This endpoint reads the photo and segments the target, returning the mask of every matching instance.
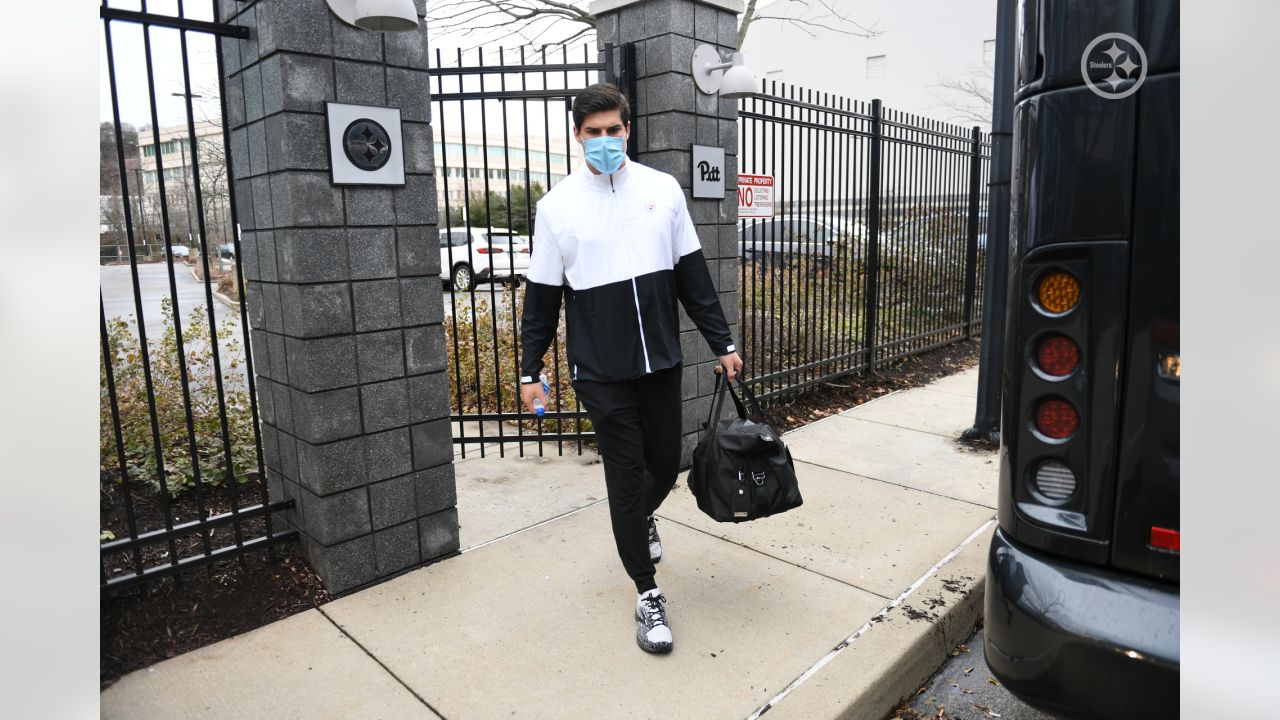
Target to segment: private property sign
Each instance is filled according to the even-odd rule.
[[[773,198],[774,186],[774,177],[769,175],[738,174],[738,218],[769,218],[774,216]]]

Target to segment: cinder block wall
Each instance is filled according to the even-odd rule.
[[[330,592],[341,593],[457,551],[459,546],[445,354],[425,21],[416,32],[382,34],[355,29],[332,16],[324,0],[218,0],[220,19],[251,28],[250,40],[222,39],[232,169],[247,286],[247,299],[270,496],[297,503],[284,519],[302,534],[304,552]],[[403,123],[406,182],[405,187],[337,187],[330,183],[324,101],[400,107]]]
[[[738,328],[739,302],[739,253],[737,245],[737,102],[701,93],[694,84],[691,68],[693,51],[700,44],[711,44],[727,61],[736,46],[738,16],[743,6],[739,0],[597,0],[589,8],[597,18],[598,48],[603,52],[606,44],[637,44],[638,96],[632,122],[637,141],[640,162],[673,175],[685,190],[686,200],[736,343],[741,343]],[[682,308],[681,313],[681,343],[685,360],[682,465],[688,467],[702,426],[710,413],[716,358]],[[726,155],[724,199],[694,199],[691,195],[692,144],[724,147]]]

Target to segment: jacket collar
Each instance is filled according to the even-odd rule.
[[[634,173],[631,167],[634,163],[629,157],[620,169],[611,176],[603,174],[595,174],[584,160],[574,173],[581,176],[584,183],[594,190],[602,192],[618,192],[628,183],[630,178]]]

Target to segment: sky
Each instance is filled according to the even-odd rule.
[[[142,27],[133,23],[111,22],[121,120],[136,126],[149,124],[149,103]],[[159,120],[162,127],[186,122],[183,99],[170,94],[184,91],[179,31],[165,28],[151,28],[150,35]],[[216,118],[220,112],[216,98],[217,70],[213,38],[203,32],[188,33],[188,62],[190,67],[192,92],[210,97],[193,100],[197,121],[204,115]],[[520,40],[501,30],[466,35],[431,35],[432,66],[438,48],[441,52],[444,66],[456,64],[456,48],[470,49],[481,43],[487,48],[517,45]],[[109,121],[113,117],[107,66],[105,32],[98,37],[100,62],[100,120]],[[193,19],[213,20],[212,0],[188,0],[182,4],[185,15]],[[158,14],[177,15],[178,0],[149,0],[146,11]],[[110,7],[140,11],[141,0],[108,0]],[[592,36],[574,42],[570,62],[581,62],[582,47],[588,42],[595,45]],[[759,0],[757,11],[776,3],[785,4],[785,0]],[[467,50],[465,64],[474,64],[475,50]],[[497,63],[496,52],[489,51],[485,64]],[[497,106],[492,104],[490,113],[498,117]],[[575,5],[588,6],[589,0],[579,0]],[[506,62],[515,62],[516,58],[510,54]],[[570,31],[549,34],[566,36]],[[564,28],[577,27],[566,21]],[[519,82],[513,75],[508,82]],[[576,85],[582,78],[572,78]],[[446,90],[456,90],[451,84]]]
[[[150,107],[142,25],[114,20],[110,24],[121,121],[139,127],[150,122]],[[152,28],[150,34],[158,118],[162,127],[186,122],[184,99],[170,94],[185,92],[180,35],[178,29]],[[192,32],[187,34],[188,60],[191,76],[191,93],[211,96],[204,99],[193,99],[196,120],[206,116],[216,119],[220,114],[217,98],[217,69],[213,38],[205,33]],[[113,119],[106,47],[106,31],[98,34],[99,54],[99,115],[101,122]],[[211,4],[206,0],[185,3],[186,16],[198,19],[212,20]],[[147,11],[160,14],[176,14],[176,0],[151,0]],[[139,3],[114,0],[109,5],[122,9],[139,10]]]
[[[151,124],[143,27],[134,23],[115,21],[109,23],[115,70],[117,96],[121,122],[140,127]],[[180,30],[153,27],[149,31],[158,119],[161,128],[186,123],[185,99],[171,94],[185,92]],[[202,32],[187,33],[187,60],[191,74],[190,92],[206,96],[193,99],[195,119],[217,119],[221,114],[214,38]],[[523,104],[516,102],[507,103],[507,130],[511,137],[522,136],[527,115],[530,135],[541,135],[544,119],[543,102],[533,101]],[[113,112],[105,33],[99,34],[99,120],[111,121]],[[456,47],[472,47],[478,38],[441,37],[433,40],[432,62],[435,66],[435,48],[440,48],[446,66],[456,64]],[[486,102],[485,119],[490,145],[501,145],[503,129],[503,109],[498,102]],[[464,103],[451,102],[442,114],[438,103],[433,109],[436,129],[459,130]],[[546,104],[552,137],[565,137],[566,113],[562,101]],[[468,142],[480,141],[480,101],[465,102]],[[210,0],[196,0],[183,4],[187,17],[213,19]],[[177,0],[151,0],[147,11],[162,14],[177,14]],[[545,87],[540,76],[529,76],[527,88],[564,87],[562,76],[548,78]],[[139,0],[112,0],[111,7],[140,10]],[[570,62],[582,62],[584,43],[579,42],[571,49]],[[479,76],[468,76],[462,90],[479,90]],[[504,76],[509,90],[521,87],[519,75]],[[500,77],[491,75],[484,78],[487,89],[498,89]],[[458,92],[457,79],[445,79],[444,92]],[[464,54],[464,64],[475,65],[478,57],[474,49]],[[497,52],[486,50],[485,64],[497,64]],[[581,85],[586,77],[580,72],[570,77],[572,85]],[[507,64],[518,62],[518,55],[508,53]],[[440,87],[437,80],[432,82],[432,92]],[[558,56],[548,61],[562,62]]]

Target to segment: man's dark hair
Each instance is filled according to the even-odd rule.
[[[572,107],[572,112],[575,130],[580,130],[583,120],[589,115],[600,112],[612,110],[619,110],[623,124],[628,126],[630,119],[630,108],[626,96],[615,86],[609,83],[597,83],[586,88],[575,97]]]

